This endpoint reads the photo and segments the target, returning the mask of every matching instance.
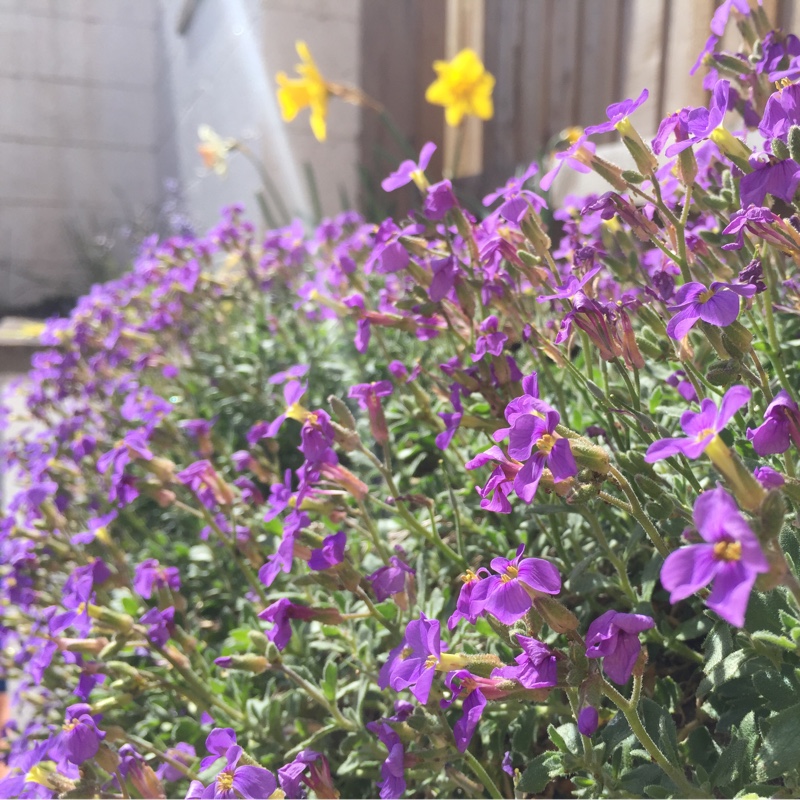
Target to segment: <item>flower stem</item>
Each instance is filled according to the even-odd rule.
[[[689,798],[700,798],[706,796],[687,780],[682,770],[672,765],[658,746],[650,736],[640,718],[637,710],[639,693],[641,692],[641,677],[639,677],[639,691],[637,692],[635,683],[632,699],[638,700],[636,705],[626,699],[613,687],[606,680],[602,681],[602,691],[622,712],[634,734],[651,757],[675,784],[682,796]]]
[[[355,731],[359,728],[353,722],[344,717],[336,704],[330,702],[320,691],[285,664],[282,662],[274,666],[298,686],[304,690],[309,696],[312,699],[327,710],[341,728],[351,731]]]
[[[670,552],[654,524],[647,515],[640,503],[635,493],[625,477],[613,465],[609,465],[609,472],[614,478],[627,498],[630,505],[631,514],[640,524],[659,553],[666,558]]]
[[[464,751],[464,759],[476,777],[482,784],[491,797],[502,800],[503,795],[497,786],[481,764],[469,750]]]

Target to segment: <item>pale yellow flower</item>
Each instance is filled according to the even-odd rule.
[[[432,104],[444,106],[446,123],[454,127],[460,124],[465,114],[473,115],[483,120],[490,120],[493,115],[493,104],[491,96],[496,79],[487,71],[474,50],[467,48],[462,50],[450,61],[434,61],[433,67],[438,77],[428,88],[425,95],[426,100]]]
[[[320,73],[305,42],[297,40],[296,49],[302,63],[295,67],[300,78],[291,78],[281,71],[276,76],[278,87],[277,96],[283,120],[289,122],[295,118],[300,110],[309,107],[312,132],[318,141],[326,141],[326,120],[328,100],[331,89]]]
[[[206,168],[212,170],[217,174],[221,176],[227,172],[227,153],[234,148],[236,144],[235,140],[221,138],[208,124],[199,125],[198,132],[199,143],[197,149]]]

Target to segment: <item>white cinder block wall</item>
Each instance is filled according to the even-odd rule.
[[[79,262],[70,229],[79,231],[86,237],[103,236],[120,238],[120,228],[154,207],[158,196],[155,151],[156,26],[159,0],[0,0],[0,311],[26,308],[49,296],[58,296],[85,285],[88,271]]]
[[[334,100],[329,109],[329,140],[321,145],[312,137],[305,112],[290,126],[281,121],[275,97],[274,74],[281,69],[291,74],[297,61],[294,39],[305,39],[327,79],[359,83],[361,0],[0,0],[0,314],[29,308],[44,299],[82,291],[96,275],[78,257],[71,231],[117,243],[115,254],[124,256],[127,244],[157,222],[167,200],[165,184],[176,181],[182,188],[184,209],[200,231],[216,222],[221,206],[243,201],[252,219],[262,222],[254,198],[261,180],[240,155],[232,157],[226,179],[204,172],[196,149],[198,124],[207,123],[222,135],[243,140],[264,163],[292,213],[307,216],[313,208],[304,165],[312,165],[324,214],[341,210],[343,193],[353,204],[358,194],[357,146],[361,110]]]

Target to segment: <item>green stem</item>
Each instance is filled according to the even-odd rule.
[[[471,752],[468,750],[464,752],[464,759],[472,771],[475,776],[482,784],[491,797],[498,800],[502,800],[503,796],[496,784],[488,774],[484,768]]]
[[[634,734],[651,757],[674,783],[683,797],[691,798],[701,798],[706,796],[687,780],[681,769],[672,765],[646,730],[639,716],[637,707],[627,700],[614,688],[607,681],[603,680],[602,685],[602,691],[622,712]],[[641,676],[639,680],[641,685]]]
[[[620,488],[626,496],[630,505],[631,514],[640,524],[659,553],[666,558],[670,552],[652,521],[647,515],[640,503],[635,493],[626,478],[612,464],[608,470],[617,482]]]
[[[276,664],[275,667],[306,692],[310,698],[327,710],[341,728],[351,731],[355,731],[359,729],[353,722],[344,717],[336,704],[330,702],[321,692],[282,662],[280,664]]]

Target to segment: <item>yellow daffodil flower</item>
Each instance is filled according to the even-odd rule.
[[[438,77],[427,89],[425,99],[432,104],[444,106],[446,123],[454,127],[459,125],[466,114],[471,114],[483,120],[490,120],[493,115],[493,104],[491,96],[495,81],[494,76],[487,72],[479,57],[471,48],[462,49],[451,61],[434,61],[433,67]]]
[[[281,71],[276,76],[278,87],[277,96],[283,120],[290,123],[301,110],[309,106],[311,112],[310,119],[311,128],[317,140],[321,142],[326,139],[326,119],[328,98],[330,93],[329,85],[322,77],[305,42],[297,41],[296,48],[302,63],[295,67],[300,78],[291,78]]]
[[[199,126],[198,133],[199,142],[197,149],[206,168],[212,170],[220,176],[225,175],[227,168],[227,153],[237,145],[234,139],[223,139],[209,126],[204,124]]]

